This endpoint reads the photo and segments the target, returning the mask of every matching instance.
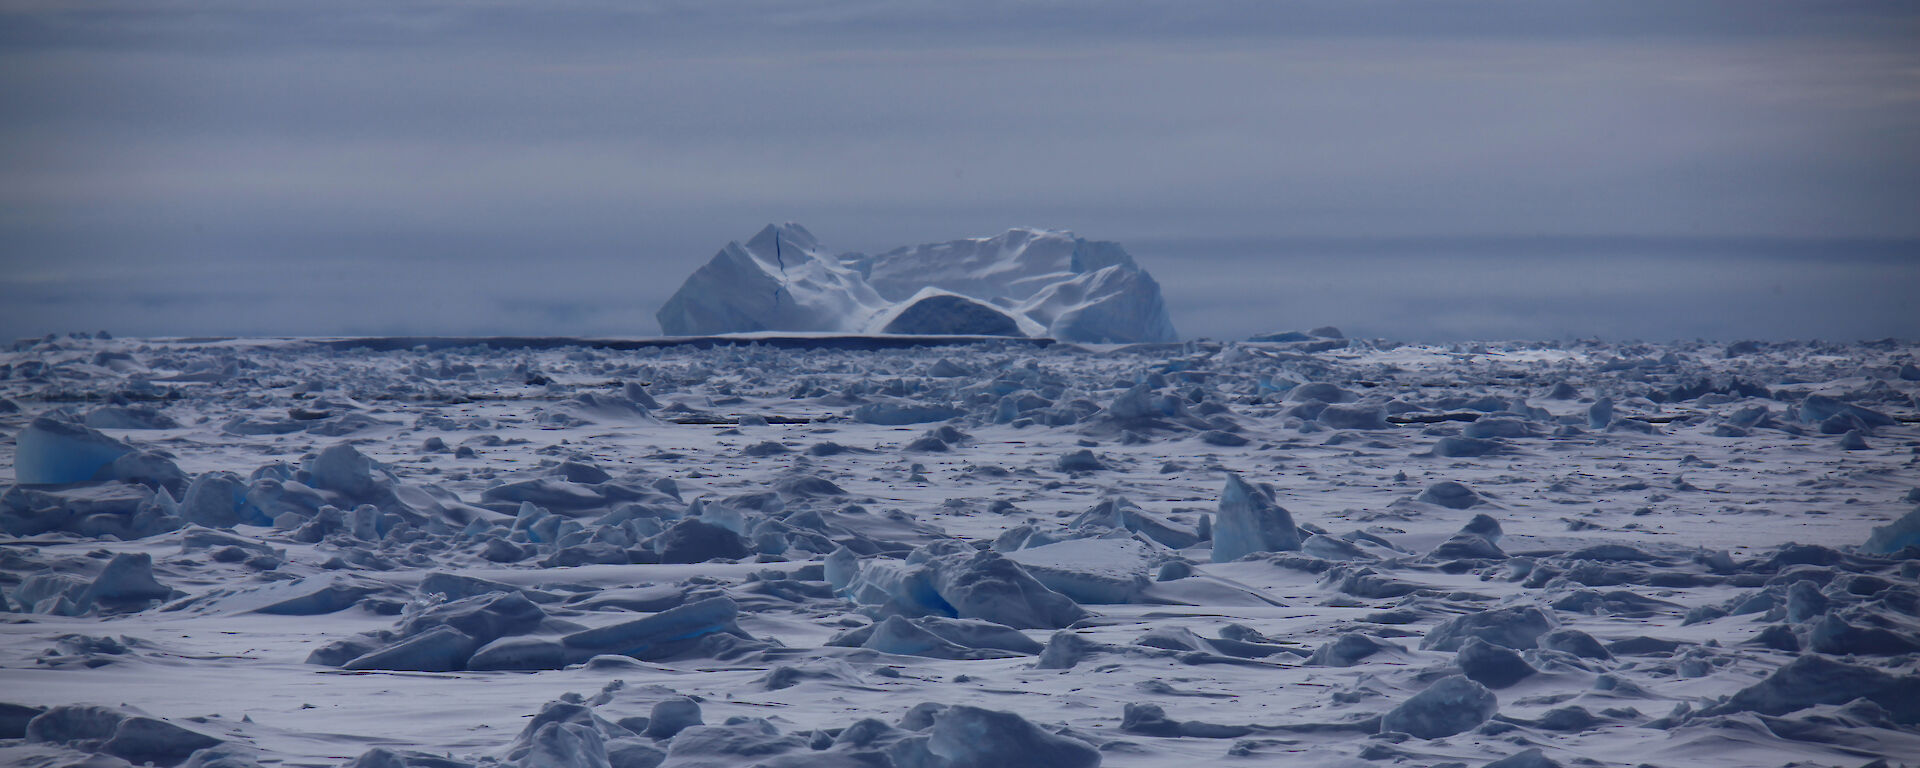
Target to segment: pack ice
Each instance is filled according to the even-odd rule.
[[[1172,342],[1178,339],[1153,278],[1117,243],[1082,239],[1062,230],[1014,229],[996,236],[906,247],[876,255],[829,253],[801,224],[768,225],[746,243],[731,242],[691,276],[656,314],[664,332],[678,337],[765,331],[933,335],[1036,336],[1088,343]]]
[[[1308,765],[1572,768],[1901,765],[1920,751],[1920,348],[1906,342],[1399,344],[1320,330],[1240,341],[1088,346],[1007,338],[765,339],[33,339],[0,353],[0,764],[54,768],[341,766],[352,768],[1050,768]],[[1066,262],[1112,270],[1121,254],[1046,233],[827,260],[781,229],[788,281],[760,285],[822,300],[779,308],[826,318],[932,295],[1005,308],[982,295],[1011,285],[1045,296]],[[944,301],[875,317],[921,329],[953,314],[993,319]],[[769,239],[734,254],[754,261]]]

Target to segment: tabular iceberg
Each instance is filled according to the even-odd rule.
[[[768,226],[744,244],[730,243],[693,274],[656,314],[665,334],[702,335],[764,331],[1012,336],[1046,336],[1068,341],[1096,343],[1167,342],[1179,340],[1154,280],[1118,243],[1086,240],[1064,231],[1013,229],[1000,235],[901,248],[878,255],[828,253],[802,225],[789,223]]]

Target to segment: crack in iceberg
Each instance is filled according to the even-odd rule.
[[[781,239],[777,231],[774,240],[776,255],[776,260],[779,266],[781,273],[781,280],[780,284],[776,286],[773,292],[773,300],[777,305],[782,290],[787,286],[788,279],[781,247]]]

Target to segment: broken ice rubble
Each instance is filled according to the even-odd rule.
[[[0,360],[0,462],[13,480],[0,500],[0,763],[243,767],[294,763],[382,768],[538,767],[1309,764],[1520,766],[1696,763],[1853,765],[1914,752],[1920,618],[1914,503],[1915,349],[1899,343],[1401,345],[1318,330],[1245,341],[1094,347],[941,339],[893,349],[741,339],[661,346],[594,341],[52,339],[26,343]],[[1064,301],[1077,258],[1096,275],[1123,263],[1099,245],[1038,232],[989,240],[1029,255],[1006,260],[973,242],[844,260],[779,231],[790,291],[853,296],[896,330],[1042,333],[1008,285]],[[808,304],[837,318],[853,304]]]

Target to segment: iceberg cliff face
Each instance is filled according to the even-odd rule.
[[[1117,243],[1086,240],[1063,231],[1016,229],[994,236],[907,247],[876,255],[829,255],[803,226],[791,223],[767,227],[744,245],[732,242],[689,278],[657,314],[665,334],[698,335],[761,331],[1038,336],[1093,343],[1165,342],[1178,340],[1155,281]]]
[[[1070,279],[1049,284],[1021,306],[1021,314],[1046,326],[1050,336],[1066,340],[1095,343],[1171,342],[1179,339],[1163,304],[1158,284],[1147,272],[1129,264],[1116,264],[1077,275]]]
[[[745,244],[730,243],[694,273],[656,314],[664,333],[672,336],[762,331],[855,332],[888,305],[858,273],[842,265],[839,259],[825,252],[811,233],[796,223],[766,227]]]

